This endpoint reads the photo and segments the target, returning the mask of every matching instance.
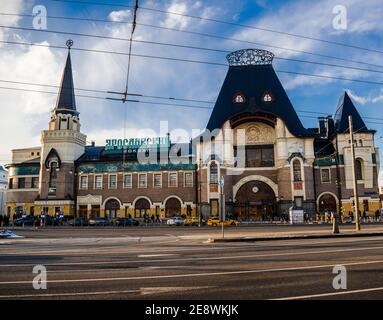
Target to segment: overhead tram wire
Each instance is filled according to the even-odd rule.
[[[367,66],[383,68],[383,65],[374,64],[363,61],[356,60],[344,58],[328,55],[301,50],[273,45],[245,40],[204,33],[191,31],[180,29],[154,25],[143,23],[137,23],[135,24],[140,26],[159,29],[178,32],[205,37],[207,37],[237,42],[255,45],[270,48],[285,50],[297,53],[305,54],[319,57],[328,59],[332,59],[359,64],[367,65]],[[75,17],[52,16],[48,16],[48,18],[55,19],[60,19],[82,21],[90,21],[108,23],[120,23],[127,24],[132,22],[130,21],[114,21],[99,19],[90,19]],[[13,16],[30,17],[34,17],[34,15],[19,14],[11,13],[1,13],[0,11],[0,15],[9,15]],[[122,39],[115,39],[118,40],[124,40]]]
[[[160,42],[151,41],[143,40],[136,40],[125,38],[91,34],[87,33],[69,32],[57,30],[50,30],[38,29],[22,27],[8,26],[0,25],[0,28],[21,30],[26,31],[31,31],[48,33],[69,35],[73,36],[88,37],[92,38],[113,40],[120,41],[131,41],[139,43],[154,45],[166,46],[189,49],[215,52],[224,53],[226,54],[231,52],[230,50],[226,50],[194,46]],[[306,60],[290,58],[286,58],[275,56],[274,58],[279,60],[311,64],[318,65],[341,68],[362,71],[378,73],[383,73],[383,70],[375,70],[349,66],[336,64],[325,63],[323,62]],[[125,55],[129,55],[129,53],[110,51],[95,50],[94,52],[100,52],[114,54]],[[345,60],[350,62],[364,64],[373,66],[383,68],[383,65],[374,65],[366,63],[355,61],[350,61],[346,59],[338,59]],[[9,41],[10,44],[18,44],[17,42],[13,41]],[[80,49],[83,51],[88,51],[85,49]],[[336,56],[332,58],[337,59]]]
[[[169,103],[153,101],[147,101],[130,99],[126,101],[133,103],[154,105],[170,107],[190,108],[193,109],[208,110],[210,111],[214,109],[212,107],[192,105],[178,104]],[[11,90],[29,92],[41,93],[48,94],[57,95],[57,92],[32,89],[8,87],[0,86],[0,89],[7,90]],[[109,100],[108,97],[91,96],[91,95],[76,94],[76,97],[95,99],[105,100]],[[306,113],[322,115],[326,115],[329,113],[316,112],[310,111],[306,111],[295,109],[299,113]],[[383,122],[376,122],[367,120],[366,123],[376,124],[383,125]],[[381,121],[383,121],[383,118],[379,118],[363,117],[365,119],[371,119]],[[298,115],[301,117],[317,119],[317,117],[305,115]],[[113,101],[116,101],[116,99],[109,99]],[[144,97],[146,95],[139,95]],[[64,94],[66,93],[61,93]]]
[[[181,98],[161,96],[154,95],[150,95],[138,93],[128,93],[128,96],[147,98],[154,99],[175,101],[194,102],[198,103],[211,104],[215,104],[215,101],[211,101],[194,99]],[[57,85],[51,85],[39,83],[26,82],[20,81],[16,81],[0,79],[0,82],[15,84],[20,84],[25,85],[54,88],[61,88]],[[102,93],[106,94],[110,92],[110,90],[88,89],[81,88],[77,88],[74,90],[91,92],[98,93]],[[295,109],[296,112],[299,112],[313,114],[323,115],[325,116],[330,114],[328,113],[322,112],[308,111],[299,109]],[[362,117],[366,119],[379,120],[383,120],[383,118],[369,117]],[[210,107],[192,106],[190,107],[213,109]],[[108,99],[108,97],[99,97],[103,99]],[[176,104],[182,106],[189,106],[191,105],[184,105]],[[62,88],[67,89],[66,86]],[[115,100],[114,98],[109,100]]]
[[[304,76],[321,78],[355,82],[376,85],[383,85],[383,82],[371,81],[367,80],[347,78],[343,77],[339,77],[324,75],[314,74],[284,70],[275,69],[276,72],[288,74],[302,75]],[[227,64],[223,63],[204,61],[170,57],[149,55],[137,54],[131,54],[131,56],[139,57],[144,58],[156,59],[172,61],[184,62],[200,64],[219,66],[227,67]],[[72,48],[72,50],[91,52],[100,53],[105,53],[116,54],[129,55],[126,53],[100,50],[79,48]],[[47,47],[59,49],[64,49],[64,47],[58,46],[41,45],[37,45],[41,47]],[[5,43],[15,44],[15,42],[5,41],[0,41],[0,42]],[[35,45],[30,43],[18,43],[16,44],[29,45]],[[39,29],[35,31],[40,31]],[[379,70],[375,72],[380,72]]]
[[[147,98],[154,99],[176,101],[193,102],[200,103],[209,104],[213,104],[216,102],[212,101],[202,100],[171,97],[152,95],[143,94],[139,93],[128,93],[128,96]],[[57,85],[51,85],[39,83],[26,82],[22,81],[16,81],[0,79],[0,82],[3,82],[13,84],[19,84],[31,86],[43,87],[56,88],[61,88]],[[82,91],[107,94],[111,91],[107,90],[91,89],[80,88],[76,88],[75,91]],[[324,115],[325,116],[330,114],[328,113],[322,112],[308,111],[299,109],[295,109],[296,112],[301,113]],[[212,107],[206,107],[193,105],[173,104],[163,104],[166,105],[174,105],[184,107],[193,107],[199,109],[208,109],[212,110]],[[110,99],[107,97],[99,97],[93,96],[77,95],[84,97],[96,98],[112,100],[116,100],[117,99]],[[53,93],[55,94],[58,92],[47,92],[43,91],[35,90],[20,89],[21,90],[35,92]],[[369,117],[363,117],[364,119],[379,120],[383,120],[383,118]],[[128,100],[131,102],[138,102],[138,100]],[[8,88],[10,89],[20,90],[17,88]],[[149,102],[152,103],[158,103],[156,102]],[[3,87],[1,88],[8,89],[7,88]],[[67,87],[62,87],[65,89]],[[308,115],[304,117],[309,117]]]
[[[340,42],[334,41],[298,34],[262,27],[253,26],[234,22],[211,18],[187,14],[154,8],[144,7],[140,7],[141,10],[143,10],[165,14],[169,14],[194,19],[222,24],[249,29],[262,31],[272,33],[314,41],[322,42],[323,43],[355,49],[372,52],[379,53],[383,53],[383,51],[376,49],[363,47]],[[115,7],[119,7],[132,8],[135,6],[129,5],[115,4],[111,3],[107,3],[88,1],[64,0],[48,0],[54,2],[60,2],[87,5],[97,5]]]

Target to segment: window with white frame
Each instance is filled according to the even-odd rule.
[[[162,186],[162,173],[155,173],[153,176],[153,187],[156,188],[161,188]]]
[[[168,182],[169,187],[177,187],[178,185],[177,177],[177,173],[176,172],[173,172],[169,173],[169,184]]]
[[[301,163],[300,160],[296,159],[293,162],[293,181],[296,182],[302,181],[301,167]]]
[[[117,175],[109,175],[109,189],[116,189],[117,187]]]
[[[80,176],[80,189],[88,189],[88,176]]]
[[[189,172],[185,172],[184,177],[184,183],[185,187],[193,187],[193,173]]]
[[[102,189],[103,178],[102,175],[95,175],[94,178],[94,189]]]
[[[130,174],[125,174],[124,177],[124,188],[132,188],[132,175]]]
[[[330,169],[328,168],[321,168],[321,182],[324,183],[330,183],[331,181]]]
[[[145,174],[139,174],[139,188],[146,188],[147,186],[147,175]]]

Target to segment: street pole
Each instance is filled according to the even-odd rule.
[[[223,190],[224,186],[224,176],[221,176],[220,183],[220,208],[222,227],[222,240],[224,237],[224,231],[225,213],[224,194]]]
[[[359,202],[357,188],[357,184],[355,166],[355,153],[354,144],[353,131],[353,127],[352,116],[348,117],[349,122],[350,140],[351,144],[352,172],[353,179],[354,199],[354,203],[355,221],[355,225],[356,231],[360,231],[361,230],[359,216]]]

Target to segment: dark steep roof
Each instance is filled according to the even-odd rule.
[[[211,131],[218,128],[221,128],[224,122],[237,115],[248,113],[252,114],[259,113],[266,113],[280,118],[286,123],[287,127],[292,134],[296,136],[313,136],[313,132],[304,128],[290,101],[271,64],[264,65],[244,65],[238,66],[232,65],[230,66],[218,97],[210,118],[207,125],[207,129]],[[233,98],[236,93],[240,93],[244,95],[245,99],[245,103],[234,103]],[[263,102],[262,97],[267,92],[271,93],[274,100],[270,102]]]
[[[66,63],[62,78],[58,95],[55,108],[55,113],[62,113],[77,114],[75,96],[71,62],[70,51],[69,51],[67,56]]]
[[[347,132],[349,129],[349,123],[348,116],[350,115],[352,116],[353,128],[354,131],[363,132],[369,131],[366,126],[359,113],[353,103],[346,91],[341,97],[338,104],[334,117],[335,124],[335,128],[337,132]]]

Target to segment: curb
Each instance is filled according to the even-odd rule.
[[[312,235],[300,235],[282,236],[260,237],[255,237],[233,238],[210,238],[206,241],[209,243],[230,242],[243,242],[266,241],[289,240],[319,239],[327,239],[355,237],[356,238],[360,237],[364,237],[383,236],[383,232],[371,232],[371,233],[339,234],[334,234]]]

